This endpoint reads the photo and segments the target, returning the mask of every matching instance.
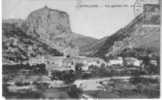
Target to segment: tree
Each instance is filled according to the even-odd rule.
[[[75,72],[71,70],[69,71],[61,71],[63,72],[59,71],[53,71],[52,73],[51,80],[62,80],[67,84],[73,83],[75,81],[76,77],[75,73],[73,73]]]
[[[67,84],[73,83],[74,82],[76,78],[74,72],[72,71],[68,71],[64,73],[63,74],[63,81]]]
[[[73,86],[69,87],[68,91],[68,95],[72,98],[79,98],[79,97],[82,93],[83,91],[80,89],[75,86],[77,85],[71,85]]]
[[[77,63],[75,67],[76,72],[81,72],[82,70],[82,68],[83,64],[81,63]]]

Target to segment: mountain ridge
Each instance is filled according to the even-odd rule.
[[[152,5],[148,4],[150,5],[144,5],[144,9],[145,8],[143,13],[139,15],[127,25],[123,28],[120,29],[112,35],[108,37],[104,37],[108,39],[106,39],[99,42],[97,42],[103,46],[98,46],[90,48],[91,53],[90,56],[97,56],[103,58],[110,55],[117,55],[121,53],[124,49],[131,48],[141,48],[145,49],[147,48],[152,50],[152,51],[157,53],[157,55],[160,54],[160,29],[159,25],[160,19],[160,11],[159,13],[157,9],[160,9],[160,5]],[[96,48],[94,51],[93,48]],[[156,14],[155,12],[156,10]],[[148,16],[149,14],[149,18]],[[157,23],[154,23],[155,22]]]
[[[76,56],[80,54],[80,50],[79,49],[83,47],[82,46],[99,41],[96,39],[72,32],[71,28],[68,14],[66,12],[49,8],[45,7],[43,8],[37,9],[30,13],[27,19],[3,19],[2,22],[2,28],[3,26],[2,33],[2,37],[3,44],[2,42],[3,48],[3,62],[10,62],[7,60],[12,60],[12,62],[18,62],[22,60],[25,60],[30,59],[31,56],[43,55],[64,56],[68,55],[75,56]],[[31,52],[31,55],[28,53]],[[62,16],[62,18],[59,17]]]

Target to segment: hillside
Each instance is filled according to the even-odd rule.
[[[138,16],[131,22],[125,27],[119,30],[115,33],[107,38],[105,41],[101,42],[103,45],[98,48],[97,52],[91,51],[93,52],[93,56],[106,57],[104,56],[116,55],[120,54],[124,49],[132,48],[138,48],[149,49],[154,52],[156,52],[157,56],[160,52],[160,29],[159,25],[160,19],[160,12],[158,12],[160,8],[160,6],[158,5],[147,5],[143,6],[145,7],[144,13],[143,13]],[[148,15],[150,15],[149,18],[148,17],[147,19]],[[152,9],[149,9],[150,8]]]
[[[96,53],[98,49],[102,47],[106,41],[108,37],[105,37],[97,41],[84,46],[81,48],[81,52],[82,51],[85,53],[82,55],[88,56],[92,56]]]
[[[3,25],[2,33],[3,39],[2,37],[3,45],[3,62],[21,62],[19,61],[30,59],[30,57],[34,57],[38,55],[50,55],[54,56],[67,55],[75,56],[79,55],[81,50],[80,49],[84,46],[95,42],[99,40],[78,34],[75,33],[71,31],[70,24],[69,15],[65,12],[54,9],[48,8],[49,7],[44,7],[31,12],[27,18],[23,20],[21,19],[4,19],[3,22],[2,27]]]
[[[63,55],[60,52],[44,43],[43,43],[39,40],[36,38],[32,38],[34,37],[29,36],[25,33],[24,33],[20,27],[15,24],[11,24],[11,23],[4,22],[3,24],[2,31],[2,43],[3,49],[2,47],[3,54],[2,52],[3,58],[3,63],[12,63],[10,62],[18,63],[24,60],[27,60],[31,58],[29,57],[34,57],[40,55],[45,55],[47,54],[55,56]]]

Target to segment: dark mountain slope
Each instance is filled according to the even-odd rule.
[[[88,45],[83,46],[81,49],[81,51],[85,52],[84,53],[83,55],[88,56],[93,56],[97,51],[97,50],[103,46],[107,39],[107,37],[105,37],[97,41],[95,41],[93,42],[88,44]]]
[[[160,12],[158,12],[160,8],[160,6],[158,5],[147,5],[143,7],[145,8],[144,13],[143,13],[138,16],[129,24],[125,27],[121,29],[115,33],[111,36],[106,39],[103,44],[97,51],[96,53],[95,51],[93,56],[103,57],[111,55],[117,55],[121,53],[124,49],[131,48],[139,48],[150,49],[158,54],[159,54],[160,50],[160,24],[159,26],[160,18]],[[150,8],[152,9],[147,9]],[[155,23],[153,22],[157,22]],[[148,17],[150,18],[147,18]],[[158,25],[157,23],[158,22]]]
[[[27,35],[26,33],[22,31],[22,29],[15,24],[8,23],[4,22],[2,26],[2,43],[3,49],[2,47],[3,55],[3,63],[8,62],[14,62],[16,63],[21,62],[21,61],[30,59],[30,57],[34,57],[38,55],[43,55],[47,54],[55,56],[63,55],[60,52],[44,43],[43,43],[37,39]]]
[[[114,45],[115,41],[121,41],[125,39],[127,37],[129,37],[131,32],[135,31],[135,26],[134,28],[135,25],[140,23],[143,19],[142,15],[140,15],[136,17],[135,20],[134,20],[128,25],[124,28],[121,29],[114,34],[108,37],[105,42],[101,47],[102,48],[98,48],[100,49],[96,52],[95,56],[99,56],[104,57],[107,52],[109,52],[108,49],[112,47]]]
[[[73,33],[72,38],[73,38],[71,42],[75,45],[79,47],[80,53],[80,54],[84,53],[83,54],[85,53],[84,48],[85,47],[90,46],[90,45],[95,43],[99,41],[98,40],[94,38],[86,36],[81,35],[79,34]]]

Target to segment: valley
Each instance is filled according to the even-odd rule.
[[[24,20],[14,19],[3,20],[2,27],[2,62],[3,96],[6,98],[22,98],[29,99],[33,98],[37,99],[56,98],[84,98],[82,99],[91,98],[91,99],[98,98],[160,98],[160,22],[160,15],[159,13],[160,5],[154,5],[146,4],[144,7],[144,12],[135,17],[130,23],[110,36],[104,37],[100,40],[72,32],[68,13],[55,9],[50,8],[46,6],[33,11]],[[148,19],[146,15],[150,15]]]

